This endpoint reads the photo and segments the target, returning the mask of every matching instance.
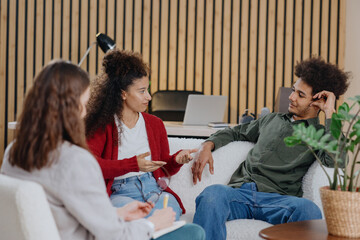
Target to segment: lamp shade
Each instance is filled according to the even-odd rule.
[[[116,44],[115,43],[111,38],[106,35],[102,33],[98,33],[96,36],[96,39],[98,44],[104,53],[105,53],[109,50],[114,48]]]

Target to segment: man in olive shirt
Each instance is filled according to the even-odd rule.
[[[321,211],[312,201],[302,198],[303,193],[301,187],[303,177],[315,159],[311,152],[304,146],[299,145],[289,149],[284,142],[285,137],[292,135],[294,125],[304,122],[307,125],[314,125],[317,129],[325,128],[325,132],[329,132],[332,114],[335,110],[335,100],[345,92],[348,86],[348,74],[339,69],[334,65],[327,63],[320,58],[311,58],[297,64],[295,68],[295,74],[298,78],[289,97],[289,114],[272,113],[255,121],[219,131],[206,140],[201,146],[198,160],[194,163],[192,168],[194,185],[200,179],[205,165],[209,164],[210,173],[214,173],[212,153],[211,152],[233,141],[248,141],[256,143],[253,148],[248,154],[246,159],[233,174],[228,185],[213,185],[206,188],[196,199],[196,211],[193,222],[202,226],[205,230],[207,239],[226,239],[225,221],[237,219],[253,219],[261,220],[274,224],[322,218]],[[332,167],[333,163],[332,159],[323,151],[318,151],[317,155],[325,165]],[[325,113],[326,121],[324,126],[319,123],[318,115],[321,110]]]

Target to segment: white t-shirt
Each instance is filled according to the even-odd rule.
[[[115,114],[114,116],[116,125],[119,133],[120,131],[120,123],[122,127],[122,132],[119,136],[120,145],[118,147],[118,160],[129,158],[136,156],[143,153],[150,152],[150,148],[149,146],[145,123],[144,119],[141,113],[139,113],[139,117],[137,122],[135,126],[131,129],[126,126]],[[138,172],[130,172],[124,175],[116,177],[115,179],[122,179],[143,174],[145,173],[140,171]],[[145,157],[145,159],[151,161],[151,156]]]

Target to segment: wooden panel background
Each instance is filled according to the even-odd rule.
[[[328,61],[344,66],[345,21],[345,0],[0,0],[0,157],[0,163],[6,146],[13,138],[14,130],[7,130],[7,123],[15,120],[21,111],[25,93],[31,87],[34,76],[52,59],[62,58],[77,63],[95,38],[96,33],[101,32],[105,33],[115,40],[118,48],[139,51],[145,60],[151,67],[151,92],[168,89],[202,91],[206,94],[227,95],[229,100],[226,115],[228,121],[234,123],[238,121],[238,117],[247,109],[256,114],[265,106],[272,110],[279,86],[290,87],[294,80],[294,65],[297,61],[307,58],[313,54],[322,56]],[[94,76],[101,71],[101,60],[104,54],[99,48],[94,47],[81,67]]]

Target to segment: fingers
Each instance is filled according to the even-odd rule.
[[[158,169],[168,163],[161,161],[148,161],[147,165],[148,171],[148,172],[152,172]]]
[[[200,175],[202,174],[198,172],[200,171],[200,161],[198,160],[199,161],[195,161],[192,167],[193,179],[193,184],[196,185],[197,183],[199,173]],[[199,180],[200,182],[200,179]]]
[[[200,183],[202,177],[202,173],[204,169],[207,162],[201,162],[199,168],[198,166],[197,177],[199,180]]]
[[[190,149],[189,151],[190,153],[194,153],[198,151],[198,149],[196,148],[194,149]]]
[[[214,162],[212,156],[210,156],[209,163],[209,170],[211,174],[214,174]]]
[[[182,150],[176,157],[176,162],[180,164],[185,164],[191,161],[192,159],[193,161],[193,156],[191,156],[191,154],[196,152],[199,150],[197,149],[189,149],[187,150]]]
[[[180,164],[185,164],[192,160],[194,158],[189,154],[191,153],[188,153],[184,152],[183,154],[179,155],[179,158],[177,162]]]
[[[151,163],[153,163],[157,165],[163,166],[163,165],[167,164],[167,162],[161,161],[151,161]]]
[[[146,153],[139,154],[138,157],[141,158],[145,158],[151,155],[151,153],[150,152],[146,152]]]
[[[322,91],[317,93],[312,97],[315,99],[320,99],[321,101],[318,100],[313,102],[311,105],[312,106],[318,107],[319,109],[325,113],[325,116],[327,119],[330,118],[335,111],[335,107],[336,97],[333,92],[327,91]]]
[[[190,149],[189,151],[188,149],[188,154],[186,154],[186,160],[185,158],[186,163],[187,163],[194,159],[194,157],[190,154],[195,153],[199,150],[197,149]]]
[[[325,98],[323,97],[327,98],[332,97],[330,98],[335,98],[335,96],[333,92],[327,91],[324,90],[324,91],[319,92],[314,95],[313,98],[314,99],[319,98],[317,99],[321,98]]]
[[[193,177],[193,184],[196,185],[197,183],[197,179],[196,175],[197,177],[196,170],[196,166],[197,162],[194,162],[194,163],[191,168]]]
[[[140,171],[147,172],[152,172],[156,170],[166,164],[167,164],[166,162],[162,161],[149,161],[142,158],[142,160],[138,161],[138,163]]]
[[[151,211],[152,207],[152,205],[146,202],[139,202],[137,206],[139,210],[140,209],[142,211],[146,214],[147,214]]]
[[[138,207],[143,208],[147,208],[152,206],[150,205],[146,202],[136,202],[138,203]]]
[[[323,102],[315,101],[311,103],[311,106],[315,107],[322,108],[322,107],[324,103]]]
[[[147,203],[144,203],[144,207],[143,205],[142,210],[144,211],[146,215],[150,213],[152,209],[153,208],[151,204]]]

